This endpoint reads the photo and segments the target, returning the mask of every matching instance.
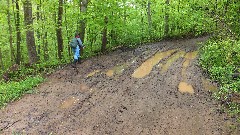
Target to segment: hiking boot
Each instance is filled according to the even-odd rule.
[[[76,64],[72,64],[72,68],[76,68]]]
[[[80,58],[78,58],[78,64],[81,64],[82,63]]]
[[[74,60],[72,66],[74,68],[76,68],[77,60]]]

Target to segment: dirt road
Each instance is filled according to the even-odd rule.
[[[74,70],[69,66],[57,71],[49,76],[47,81],[36,88],[37,93],[26,95],[20,100],[10,104],[5,108],[0,111],[0,129],[2,134],[22,133],[27,134],[37,134],[46,135],[51,134],[74,135],[101,135],[105,134],[112,135],[164,135],[168,134],[173,135],[209,135],[232,134],[229,129],[231,122],[227,118],[225,113],[221,113],[219,104],[210,96],[209,91],[216,90],[216,85],[212,83],[202,75],[202,72],[197,64],[198,43],[205,41],[206,37],[194,39],[167,41],[141,46],[135,49],[119,49],[111,53],[86,60]]]

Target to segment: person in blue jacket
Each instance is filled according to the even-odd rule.
[[[77,46],[73,48],[72,46],[72,50],[74,55],[73,65],[72,65],[75,69],[77,62],[79,63],[81,63],[80,53],[80,49],[81,47],[84,48],[84,46],[80,38],[80,34],[78,32],[77,34],[76,32],[75,37],[73,40],[75,40],[77,42]]]

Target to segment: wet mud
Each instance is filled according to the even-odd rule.
[[[233,131],[228,127],[233,127],[233,121],[224,113],[220,111],[221,107],[218,102],[211,97],[210,92],[217,89],[217,85],[213,83],[203,76],[202,72],[197,64],[198,58],[198,43],[206,41],[206,37],[201,38],[167,41],[141,46],[133,50],[117,50],[113,52],[86,60],[75,69],[68,66],[55,72],[47,77],[47,81],[36,88],[37,93],[26,95],[21,99],[10,104],[0,111],[0,134],[22,134],[57,135],[61,134],[68,135],[101,135],[105,134],[112,135],[164,135],[168,134],[173,135],[200,135],[240,134],[238,130]]]

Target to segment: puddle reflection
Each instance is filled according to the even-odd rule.
[[[178,87],[179,91],[182,93],[187,93],[194,94],[194,90],[192,86],[192,85],[189,84],[185,82],[180,82],[179,86]]]
[[[187,52],[182,51],[180,51],[178,52],[171,57],[167,60],[166,65],[165,63],[162,67],[161,73],[165,73],[169,68],[172,64],[174,62],[179,59],[179,58],[184,56],[186,53]]]
[[[187,68],[190,64],[191,60],[195,59],[197,57],[198,51],[192,51],[194,52],[189,52],[184,56],[185,60],[183,63],[182,72],[181,71],[182,79],[183,80],[187,80],[187,73],[186,75]]]
[[[137,78],[142,78],[149,74],[151,71],[154,65],[155,66],[158,62],[159,64],[159,61],[166,57],[167,57],[176,51],[177,50],[168,50],[170,51],[163,52],[159,52],[152,57],[147,60],[143,63],[142,64],[139,68],[136,69],[132,75],[132,77]]]
[[[184,77],[184,81],[186,78],[186,70],[189,65],[190,65],[190,61],[196,58],[198,53],[198,51],[192,51],[194,52],[189,52],[184,56],[185,58],[185,60],[183,64],[182,75]]]
[[[181,73],[183,80],[186,80],[187,79],[186,72],[187,68],[190,64],[190,60],[188,59],[186,59],[183,64],[182,72]]]
[[[190,64],[190,60],[188,59],[186,59],[183,64],[184,69],[185,68],[189,66]]]
[[[99,70],[94,70],[94,71],[88,74],[87,77],[91,77],[97,73],[101,71]]]
[[[188,52],[185,56],[186,59],[188,59],[192,60],[196,58],[198,53],[198,51],[194,51],[192,52]]]
[[[106,73],[106,74],[108,77],[112,77],[114,73],[114,71],[112,70],[108,70]]]
[[[61,103],[60,108],[64,109],[69,108],[79,101],[80,100],[74,97],[71,97]]]
[[[124,64],[122,65],[116,66],[106,72],[106,75],[109,77],[111,77],[115,75],[116,74],[117,75],[121,75],[125,69],[129,66],[128,64]]]

